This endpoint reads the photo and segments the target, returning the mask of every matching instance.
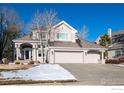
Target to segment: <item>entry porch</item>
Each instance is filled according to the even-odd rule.
[[[42,47],[38,46],[38,44],[32,43],[15,43],[14,58],[14,59],[19,60],[24,60],[24,62],[27,62],[32,60],[33,61],[38,61],[43,62],[43,55],[42,51],[43,51]]]

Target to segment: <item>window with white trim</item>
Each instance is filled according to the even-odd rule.
[[[60,40],[67,40],[68,38],[68,34],[66,33],[57,33],[57,39]]]

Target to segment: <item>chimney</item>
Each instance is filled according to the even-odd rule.
[[[108,28],[108,34],[111,39],[112,36],[112,29],[110,28]]]

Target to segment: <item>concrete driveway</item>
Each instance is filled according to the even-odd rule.
[[[68,83],[64,83],[61,85],[124,85],[124,67],[120,67],[116,65],[104,64],[59,64],[63,67],[72,73],[78,80],[78,82]]]
[[[32,84],[35,85],[44,85],[42,86],[47,85],[65,85],[63,86],[68,85],[106,85],[104,86],[109,85],[124,85],[124,67],[120,67],[116,65],[106,64],[69,64],[65,63],[67,64],[58,64],[60,65],[72,73],[78,80],[78,82],[62,83],[44,83]]]

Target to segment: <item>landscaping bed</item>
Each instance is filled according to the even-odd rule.
[[[106,60],[105,63],[108,64],[120,64],[124,63],[123,59],[121,62],[121,60],[109,59],[110,60]]]
[[[124,55],[120,55],[122,56],[115,57],[112,59],[107,59],[105,63],[108,64],[123,64],[124,62]]]
[[[27,69],[33,67],[35,65],[28,64],[24,65],[18,64],[0,64],[0,71],[9,71],[14,70]]]

